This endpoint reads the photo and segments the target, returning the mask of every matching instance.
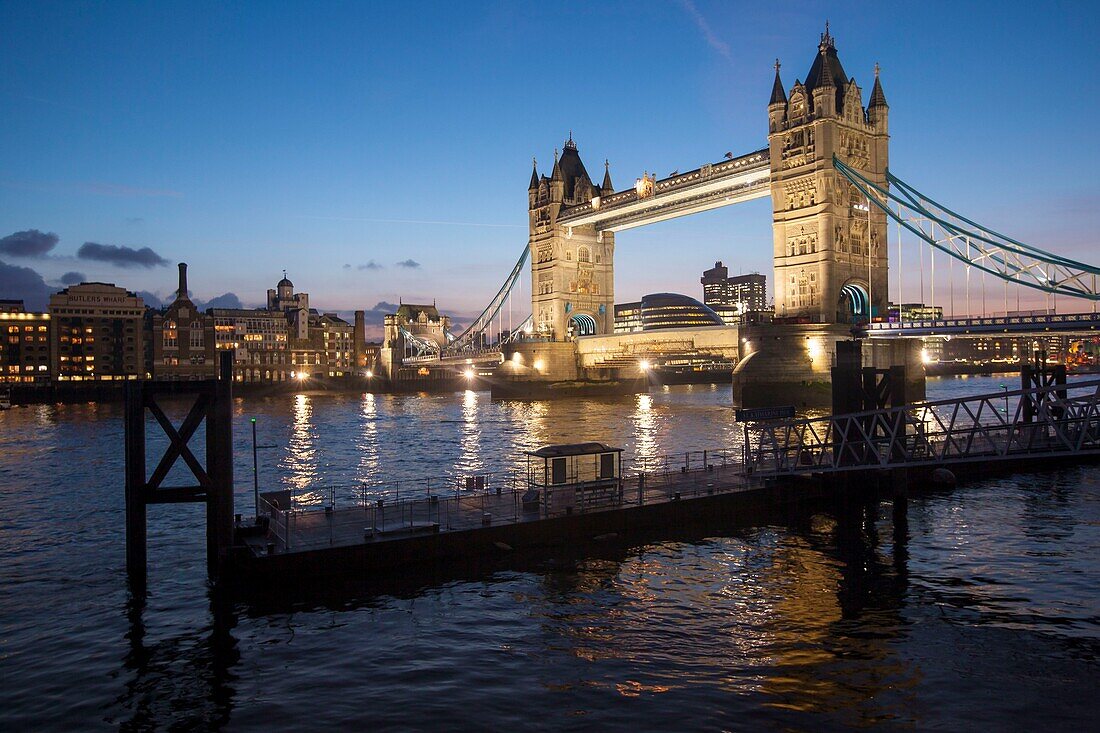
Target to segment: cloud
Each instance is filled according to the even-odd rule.
[[[372,326],[379,326],[383,325],[384,315],[395,313],[399,307],[399,305],[380,300],[376,305],[369,309],[365,309],[365,324]]]
[[[60,282],[65,285],[74,285],[86,281],[87,279],[85,274],[77,271],[71,271],[63,274],[60,279]]]
[[[357,270],[378,270],[383,269],[383,266],[377,263],[373,259],[365,264],[361,264],[357,266]],[[418,266],[415,262],[410,266]],[[401,263],[397,263],[402,266],[408,266]],[[411,259],[406,262],[413,262]]]
[[[126,217],[124,220],[126,224],[131,225],[143,224],[146,220],[142,217]]]
[[[706,18],[702,14],[695,5],[693,0],[680,0],[681,5],[687,13],[693,20],[701,32],[707,44],[711,47],[728,61],[733,61],[732,55],[728,45],[717,37]]]
[[[0,253],[16,257],[41,257],[45,255],[57,245],[59,238],[55,233],[44,233],[35,229],[31,229],[14,233],[0,239]]]
[[[215,297],[201,305],[195,304],[202,310],[209,308],[217,308],[240,309],[244,307],[239,298],[234,292],[227,292],[223,294]]]
[[[343,265],[343,269],[351,269],[351,265],[352,264],[346,263]]]
[[[49,296],[53,291],[45,282],[39,273],[32,269],[8,264],[0,260],[0,294],[6,299],[12,299],[23,300],[27,310],[39,312],[44,311],[47,305]]]
[[[420,268],[420,264],[411,258],[406,260],[402,261],[396,263],[397,266],[404,268],[412,269],[416,269]]]
[[[161,299],[160,296],[155,293],[148,291],[138,291],[137,294],[143,301],[146,306],[154,308],[159,308],[165,305]]]
[[[164,266],[169,264],[169,260],[161,257],[147,246],[136,250],[126,246],[100,244],[92,242],[86,242],[77,250],[77,257],[81,259],[101,261],[125,268],[138,267],[151,268],[155,266]]]

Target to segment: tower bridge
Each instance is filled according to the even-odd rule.
[[[735,401],[826,402],[835,343],[850,338],[856,325],[865,332],[864,362],[877,367],[906,365],[910,375],[909,395],[924,394],[919,336],[1095,330],[1097,317],[975,318],[968,304],[971,272],[1003,282],[1006,314],[1009,285],[1095,302],[1100,299],[1097,281],[1100,269],[1015,241],[960,215],[917,191],[889,170],[889,109],[877,65],[866,105],[862,87],[845,72],[827,25],[805,77],[785,87],[778,60],[767,110],[767,146],[659,179],[646,172],[627,188],[615,190],[607,160],[599,185],[591,179],[571,133],[546,176],[534,164],[528,189],[529,238],[518,261],[490,303],[463,333],[430,343],[415,339],[406,342],[405,364],[433,363],[439,366],[497,362],[494,387],[504,394],[536,394],[543,387],[568,383],[629,389],[638,386],[637,358],[709,355],[735,362],[733,387]],[[775,322],[614,335],[614,258],[617,232],[768,196],[772,202]],[[919,249],[922,299],[924,248],[930,264],[932,304],[936,303],[934,255],[958,263],[967,280],[968,322],[885,323],[889,291],[888,224],[897,225],[898,302],[904,273],[902,235]],[[523,277],[529,261],[531,313],[520,329],[502,327],[504,305]]]

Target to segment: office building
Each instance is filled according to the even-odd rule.
[[[713,310],[695,299],[685,295],[672,293],[657,293],[643,296],[641,301],[615,305],[615,333],[624,333],[672,328],[693,328],[719,326],[725,325],[721,317]]]
[[[51,335],[52,373],[58,381],[118,380],[146,378],[143,325],[145,309],[144,301],[134,293],[109,283],[87,282],[69,287],[51,296],[48,309],[53,328]]]
[[[15,300],[0,301],[0,382],[15,383],[47,383],[51,377],[50,367],[51,360],[50,317],[48,313],[29,313],[25,311],[23,301]]]
[[[729,277],[728,268],[719,260],[712,269],[704,271],[699,283],[703,284],[704,304],[717,313],[728,324],[737,324],[746,313],[763,311],[767,309],[766,295],[766,276],[756,273],[746,274]]]
[[[614,333],[625,333],[642,331],[641,301],[618,304],[614,305]]]

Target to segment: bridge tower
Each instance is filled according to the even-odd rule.
[[[884,188],[888,161],[888,106],[876,71],[868,107],[863,107],[861,87],[844,72],[827,25],[805,83],[797,79],[787,95],[780,78],[778,61],[768,112],[773,216],[775,309],[778,318],[795,318],[817,323],[844,323],[868,320],[869,314],[886,315],[887,283],[886,217],[838,173],[832,165],[833,154]]]
[[[597,232],[593,226],[565,227],[557,221],[562,208],[593,201],[613,192],[609,173],[606,168],[602,186],[598,187],[592,183],[570,133],[559,158],[556,150],[551,177],[539,176],[536,165],[533,169],[529,189],[529,240],[532,274],[531,286],[533,326],[537,334],[558,342],[569,341],[574,336],[612,333],[614,324],[614,299],[613,276],[614,233]]]

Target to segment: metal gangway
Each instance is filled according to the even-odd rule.
[[[925,466],[936,467],[962,463],[1059,458],[1100,455],[1100,379],[1013,390],[848,414],[745,424],[745,464],[750,475],[762,477]]]

